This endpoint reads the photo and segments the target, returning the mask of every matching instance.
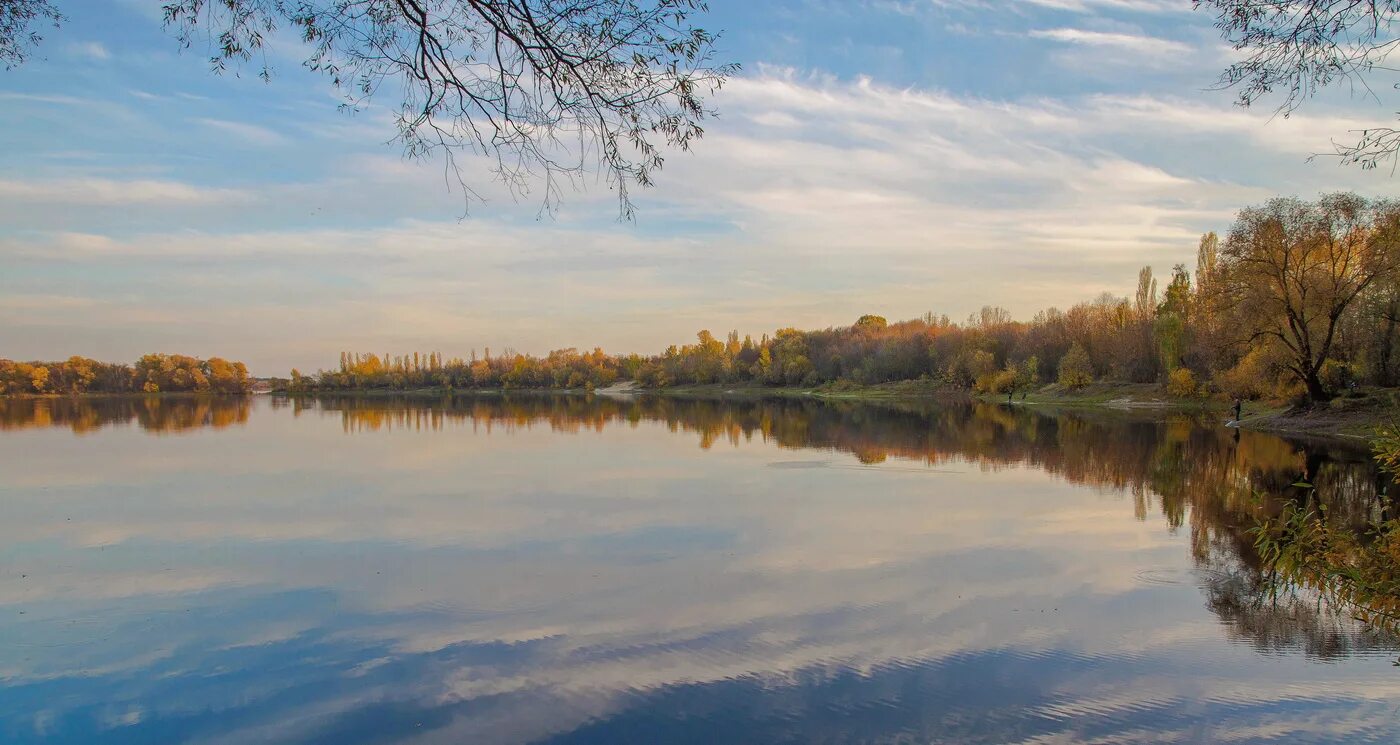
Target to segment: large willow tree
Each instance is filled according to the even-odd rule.
[[[1309,400],[1320,401],[1330,397],[1321,375],[1325,364],[1332,359],[1345,313],[1362,294],[1377,285],[1400,282],[1400,203],[1371,200],[1353,194],[1332,194],[1312,203],[1283,197],[1241,211],[1220,253],[1218,269],[1234,318],[1239,340],[1250,344],[1275,343],[1284,347],[1287,370],[1305,387]]]

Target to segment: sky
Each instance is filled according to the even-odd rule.
[[[759,334],[781,327],[818,328],[849,324],[866,312],[901,320],[931,312],[961,318],[990,303],[1027,319],[1039,309],[1132,291],[1139,267],[1192,263],[1201,232],[1227,232],[1237,209],[1278,195],[1311,196],[1342,188],[1380,197],[1396,192],[1389,170],[1366,171],[1320,156],[1349,131],[1391,119],[1385,100],[1337,91],[1284,118],[1267,105],[1246,110],[1213,84],[1233,54],[1189,0],[714,0],[701,26],[722,32],[718,54],[743,69],[712,101],[720,112],[692,153],[671,153],[653,188],[635,193],[636,220],[619,220],[614,193],[593,179],[568,192],[555,215],[540,215],[538,194],[512,195],[469,166],[463,175],[486,199],[467,208],[441,162],[404,160],[384,100],[348,114],[327,80],[300,67],[306,52],[292,39],[275,37],[267,50],[273,78],[209,72],[206,49],[182,49],[160,23],[160,0],[60,1],[68,18],[24,65],[0,77],[0,358],[48,360],[80,355],[121,362],[155,351],[243,359],[257,376],[332,367],[342,350],[400,353],[436,350],[451,358],[487,348],[537,353],[568,347],[649,353],[692,340],[699,329]]]

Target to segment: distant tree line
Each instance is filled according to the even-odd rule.
[[[219,393],[245,393],[252,384],[244,363],[215,357],[205,360],[183,355],[149,354],[142,357],[134,364],[108,363],[77,356],[61,362],[20,362],[0,358],[0,395],[45,394],[198,392]]]
[[[469,359],[455,358],[444,360],[439,353],[412,353],[400,355],[342,352],[338,368],[307,376],[294,368],[290,374],[289,389],[293,391],[330,391],[375,389],[398,390],[438,387],[448,389],[490,388],[495,389],[593,389],[610,385],[623,377],[629,377],[642,363],[642,357],[620,358],[606,354],[601,349],[580,353],[575,349],[556,350],[543,357],[507,352],[493,357],[488,347],[481,358],[473,351]]]
[[[343,354],[339,369],[306,376],[293,370],[293,390],[445,388],[594,388],[629,379],[647,387],[710,384],[813,386],[843,382],[870,384],[916,380],[998,394],[1051,383],[1074,389],[1099,380],[1162,384],[1171,395],[1185,397],[1219,392],[1245,398],[1278,397],[1325,400],[1358,383],[1392,386],[1400,380],[1400,203],[1332,193],[1312,202],[1283,197],[1241,211],[1224,241],[1211,231],[1200,239],[1194,271],[1177,264],[1161,286],[1151,267],[1143,267],[1130,297],[1108,293],[1065,310],[1045,309],[1028,321],[1015,321],[1005,309],[989,306],[960,323],[932,314],[894,324],[877,315],[864,315],[851,326],[805,331],[787,327],[756,339],[731,332],[723,339],[701,330],[695,343],[671,347],[652,358],[559,350],[543,358],[513,353],[444,361],[438,354],[405,355]]]

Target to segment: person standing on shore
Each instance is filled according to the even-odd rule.
[[[1234,416],[1233,421],[1237,424],[1242,420],[1242,400],[1236,397],[1234,405]]]

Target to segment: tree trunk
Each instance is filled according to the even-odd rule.
[[[1380,385],[1388,386],[1393,384],[1394,379],[1391,362],[1393,353],[1393,342],[1397,318],[1397,311],[1396,304],[1393,300],[1385,318],[1385,325],[1382,337],[1377,372],[1377,381]]]
[[[1306,387],[1307,395],[1309,402],[1314,403],[1324,402],[1330,399],[1330,397],[1322,383],[1316,370],[1310,370],[1303,381]]]

